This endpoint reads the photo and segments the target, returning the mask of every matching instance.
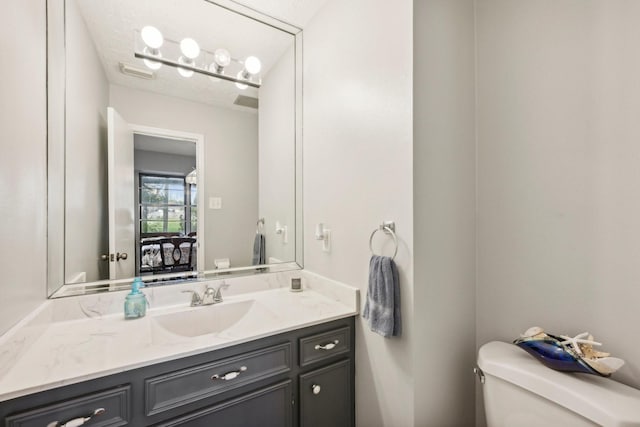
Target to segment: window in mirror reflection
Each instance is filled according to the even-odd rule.
[[[197,184],[188,183],[186,176],[180,177],[148,173],[139,173],[139,238],[140,256],[137,265],[138,274],[143,275],[147,273],[161,273],[196,270],[197,190]]]

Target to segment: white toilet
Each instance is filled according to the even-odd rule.
[[[483,382],[482,386],[487,423],[489,427],[568,426],[590,426],[623,427],[640,426],[640,390],[619,383],[611,379],[587,374],[558,372],[546,367],[523,350],[512,344],[494,341],[481,346],[478,356],[479,373]]]

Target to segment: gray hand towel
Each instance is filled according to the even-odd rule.
[[[400,288],[397,268],[392,258],[384,256],[373,255],[370,260],[369,279],[366,301],[363,316],[367,320],[371,330],[385,337],[396,336],[400,336],[402,328],[401,321]]]
[[[261,233],[257,233],[254,240],[252,260],[252,265],[258,265],[265,264],[265,236]]]

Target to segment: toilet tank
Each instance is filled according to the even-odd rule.
[[[640,427],[640,390],[625,385],[610,379],[586,374],[558,372],[544,366],[523,350],[512,344],[494,341],[481,346],[478,355],[478,365],[484,374],[483,395],[488,427],[575,426]]]

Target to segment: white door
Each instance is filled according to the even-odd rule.
[[[133,132],[129,125],[113,108],[108,107],[108,172],[109,222],[110,280],[134,277],[135,271],[135,226],[134,195],[136,190],[134,176],[134,141]]]

